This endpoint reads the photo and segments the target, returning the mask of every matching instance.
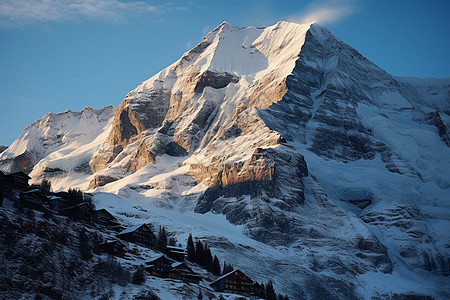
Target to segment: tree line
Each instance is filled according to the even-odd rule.
[[[216,255],[213,256],[211,251],[207,243],[202,243],[198,238],[194,244],[194,239],[191,234],[189,234],[186,247],[187,253],[187,259],[199,265],[205,269],[209,271],[214,275],[219,276],[227,274],[233,271],[234,269],[233,265],[223,261],[223,268],[221,268],[221,264],[219,260]],[[287,300],[289,299],[287,295],[284,296],[280,294],[277,294],[274,288],[272,280],[270,280],[265,284],[262,282],[259,289],[258,297],[269,300]]]

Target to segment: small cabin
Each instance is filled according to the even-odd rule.
[[[147,247],[152,247],[156,245],[156,237],[149,226],[150,225],[144,224],[132,226],[118,233],[118,237],[129,242],[138,244]]]
[[[238,294],[245,296],[249,296],[253,294],[254,290],[253,281],[246,275],[238,269],[224,275],[220,277],[209,285],[217,291],[222,292]]]
[[[63,215],[75,220],[87,223],[91,223],[93,219],[94,210],[92,206],[87,202],[82,202],[82,203],[63,209],[59,212]]]
[[[38,210],[44,212],[48,212],[49,210],[43,206],[48,201],[47,197],[43,194],[41,192],[39,189],[24,192],[20,192],[18,202],[19,207],[24,208],[30,208],[36,210]]]
[[[186,254],[186,252],[184,248],[177,247],[173,246],[167,246],[165,252],[166,255],[171,258],[177,261],[182,262],[184,261]]]
[[[163,255],[160,256],[147,262],[146,263],[145,270],[149,273],[154,276],[166,278],[169,277],[168,273],[172,267],[172,263],[173,263],[167,256]]]
[[[199,283],[202,279],[202,277],[196,273],[188,266],[184,263],[180,262],[175,262],[169,258],[165,255],[162,255],[146,263],[145,270],[153,276],[164,278],[168,278],[180,280],[187,282],[194,283]]]
[[[13,188],[19,190],[24,191],[28,190],[29,186],[28,181],[32,178],[22,171],[16,171],[18,172],[13,172],[5,174],[8,180],[12,187]]]
[[[125,255],[126,244],[119,240],[110,240],[100,244],[100,248],[103,254],[104,253],[111,254],[111,255],[123,258]]]
[[[176,262],[178,263],[173,263],[171,267],[172,267],[168,274],[169,278],[178,279],[187,282],[194,283],[198,284],[202,279],[202,278],[203,277],[196,273],[188,266],[185,263],[181,262]]]
[[[115,217],[108,211],[105,209],[98,209],[100,210],[96,210],[93,216],[93,218],[94,222],[108,227],[114,227],[118,225],[119,225],[119,223]]]

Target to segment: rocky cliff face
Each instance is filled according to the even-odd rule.
[[[450,271],[450,236],[444,228],[450,226],[450,213],[446,201],[450,186],[450,151],[449,147],[450,81],[392,77],[318,24],[299,24],[280,22],[272,26],[261,28],[238,28],[224,23],[207,35],[204,40],[175,63],[141,84],[128,94],[116,110],[109,108],[93,112],[82,122],[97,122],[96,128],[83,143],[88,146],[84,152],[64,152],[62,131],[48,133],[46,140],[56,141],[57,148],[47,147],[44,152],[21,142],[37,126],[34,122],[11,147],[0,156],[2,167],[11,169],[19,165],[29,169],[33,176],[50,178],[58,188],[70,185],[93,190],[101,203],[106,192],[149,205],[148,209],[130,208],[129,216],[139,215],[155,206],[182,212],[196,212],[206,219],[210,214],[221,215],[251,238],[278,251],[263,252],[247,240],[238,251],[227,243],[227,233],[209,228],[205,235],[213,248],[235,254],[236,265],[251,264],[256,256],[267,262],[255,268],[253,275],[268,274],[295,298],[359,298],[368,294],[375,297],[398,294],[419,294],[425,289],[429,295],[446,295],[435,282],[444,282]],[[398,291],[393,287],[372,286],[373,278],[388,278],[393,281],[403,280],[414,274],[420,287]],[[434,281],[421,280],[430,275]],[[272,273],[275,264],[280,272]]]

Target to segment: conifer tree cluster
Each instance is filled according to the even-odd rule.
[[[89,196],[84,194],[81,190],[69,188],[69,190],[67,192],[67,201],[68,201],[67,205],[68,207],[82,203],[86,202],[86,203],[90,204],[94,209],[95,207],[92,200]]]
[[[206,243],[202,243],[200,240],[196,239],[197,240],[194,244],[194,239],[190,233],[189,235],[187,245],[187,259],[198,264],[215,275],[218,276],[227,274],[233,271],[234,269],[233,265],[226,262],[223,263],[223,268],[222,268],[219,260],[215,254],[213,258],[211,251]],[[270,300],[287,300],[289,299],[287,295],[284,296],[280,294],[278,296],[273,286],[273,282],[270,279],[265,286],[265,283],[261,283],[258,295],[260,298]]]
[[[260,286],[258,296],[259,297],[263,299],[272,300],[289,300],[289,297],[286,295],[284,296],[280,294],[277,295],[273,286],[273,283],[270,279],[265,286],[264,283],[261,283]]]
[[[213,274],[217,276],[221,275],[221,267],[219,259],[214,254],[213,258],[211,251],[206,243],[204,244],[199,240],[194,244],[193,238],[191,233],[188,238],[187,245],[187,255],[189,260],[198,264]]]
[[[160,226],[159,229],[157,238],[156,249],[162,252],[166,251],[167,246],[176,246],[177,240],[175,237],[171,236],[171,233],[167,232],[167,231],[164,226]]]

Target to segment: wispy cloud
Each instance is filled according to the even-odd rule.
[[[2,0],[0,3],[0,27],[14,27],[32,24],[42,22],[62,22],[86,19],[92,19],[111,22],[122,22],[133,16],[146,14],[150,13],[154,14],[164,12],[167,6],[155,6],[148,3],[140,1],[98,0]]]
[[[307,23],[316,22],[324,24],[334,23],[339,21],[348,16],[354,13],[357,9],[355,5],[355,1],[349,0],[338,0],[336,1],[317,1],[312,4],[304,11],[296,15],[289,17],[287,20],[299,23]]]

